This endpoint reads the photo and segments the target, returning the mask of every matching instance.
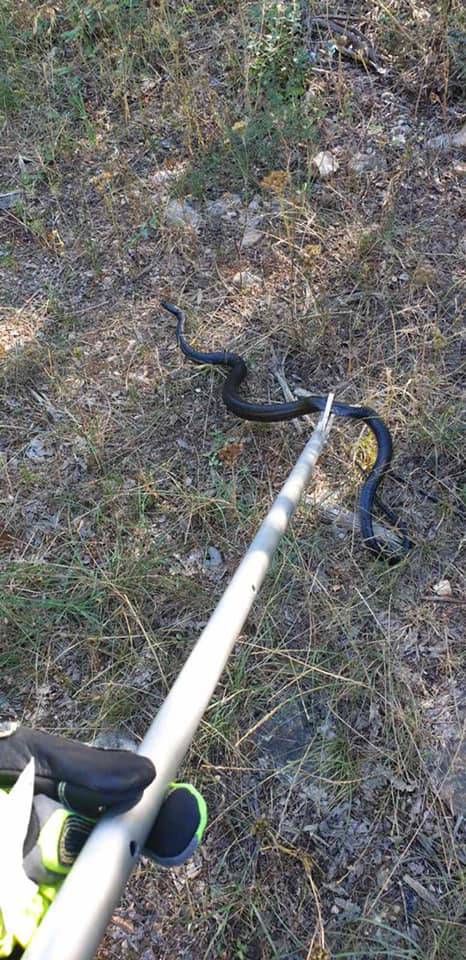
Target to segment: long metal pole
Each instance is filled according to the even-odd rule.
[[[174,779],[264,579],[276,548],[300,499],[310,475],[324,446],[331,426],[330,413],[333,396],[329,395],[326,409],[225,591],[141,744],[139,752],[153,760],[157,773],[155,780],[146,790],[142,799],[133,809],[122,815],[107,815],[96,826],[23,957],[27,960],[92,960],[140,853],[170,782]]]

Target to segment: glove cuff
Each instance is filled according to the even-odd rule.
[[[45,796],[40,795],[34,800],[33,817],[34,825],[25,847],[23,864],[26,874],[37,884],[56,884],[58,880],[67,874],[82,848],[94,825],[94,821],[67,810]]]
[[[38,842],[44,867],[49,871],[64,876],[70,869],[88,837],[94,825],[93,822],[81,816],[62,809],[58,808],[47,821],[42,829],[38,838]]]

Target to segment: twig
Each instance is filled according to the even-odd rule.
[[[278,383],[283,393],[284,397],[287,402],[293,402],[296,398],[289,386],[284,373],[283,366],[284,360],[279,360],[274,350],[273,352],[274,360],[274,365],[271,371]],[[303,425],[301,421],[295,418],[292,422],[297,433],[302,435],[303,429]],[[305,419],[307,423],[311,422],[310,417],[307,415],[300,419]]]

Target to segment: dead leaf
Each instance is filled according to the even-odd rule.
[[[244,444],[242,441],[235,441],[228,444],[219,451],[218,456],[219,460],[226,465],[233,466],[236,462],[243,450]]]
[[[134,924],[126,919],[115,914],[112,916],[111,921],[114,925],[118,927],[128,934],[134,933]]]
[[[64,242],[59,232],[56,228],[54,228],[47,233],[45,239],[46,245],[56,253],[56,254],[61,255],[63,254],[65,247]]]
[[[301,251],[301,255],[306,259],[313,259],[319,256],[322,252],[322,248],[320,244],[316,243],[311,243],[304,246]]]
[[[411,793],[417,788],[415,783],[406,781],[397,775],[394,771],[387,767],[380,766],[376,768],[375,772],[385,777],[396,790],[403,792]]]

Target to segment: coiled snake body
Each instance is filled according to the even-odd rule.
[[[380,416],[370,407],[334,402],[331,411],[335,415],[364,421],[373,433],[377,446],[376,460],[361,488],[359,500],[359,513],[361,532],[366,546],[375,554],[382,557],[392,564],[403,558],[410,549],[412,545],[395,513],[378,498],[377,491],[390,466],[393,448],[390,432]],[[322,412],[328,399],[324,396],[312,395],[292,402],[268,403],[258,403],[244,400],[237,391],[247,375],[247,367],[243,358],[236,354],[224,351],[200,352],[189,346],[184,335],[185,318],[182,310],[163,300],[161,305],[177,318],[177,342],[184,355],[192,361],[201,364],[223,365],[230,369],[224,382],[222,396],[228,409],[242,419],[259,422],[279,422],[293,419],[314,412]],[[386,544],[377,538],[374,532],[373,510],[375,503],[401,535],[399,554],[388,553]]]

